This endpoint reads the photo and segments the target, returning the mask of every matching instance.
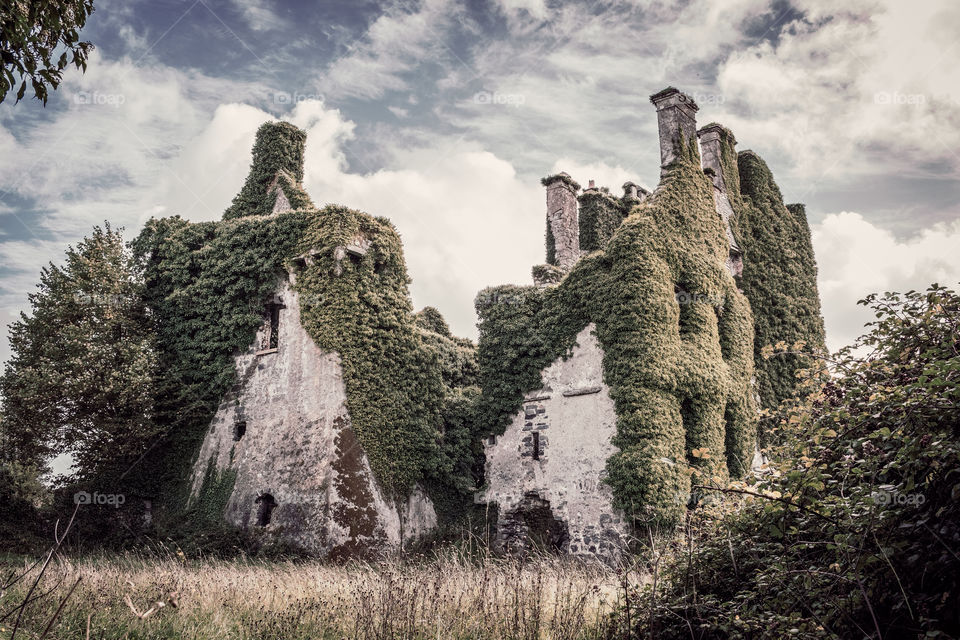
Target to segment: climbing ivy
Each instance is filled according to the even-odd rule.
[[[682,140],[683,152],[663,180],[655,196],[634,207],[605,247],[582,259],[555,288],[500,286],[482,291],[476,301],[480,332],[478,357],[483,395],[477,403],[477,418],[485,432],[500,434],[521,405],[524,394],[540,387],[540,371],[553,360],[569,354],[578,332],[592,322],[604,351],[604,379],[610,387],[617,414],[617,432],[612,443],[619,449],[607,462],[607,482],[612,486],[615,506],[630,514],[636,524],[673,524],[680,518],[689,492],[691,474],[722,479],[729,473],[740,477],[747,469],[754,449],[756,415],[751,394],[753,331],[749,305],[724,267],[728,247],[722,222],[715,211],[710,180],[700,170],[696,149]]]
[[[388,219],[372,217],[340,206],[329,206],[313,215],[300,244],[300,251],[313,251],[313,262],[298,272],[296,288],[300,293],[302,324],[320,348],[341,354],[351,423],[381,484],[394,494],[403,494],[436,466],[442,433],[441,411],[446,393],[437,352],[427,349],[415,323],[407,288],[409,282],[398,235]],[[369,246],[362,257],[344,252],[341,248],[358,241]]]
[[[766,163],[751,150],[734,155],[732,144],[725,143],[723,162],[729,191],[743,195],[730,201],[736,213],[731,222],[735,236],[743,252],[743,273],[739,283],[753,310],[756,330],[754,347],[758,395],[763,408],[774,409],[783,401],[796,395],[799,381],[795,372],[811,367],[812,361],[803,351],[825,350],[825,335],[816,280],[817,270],[804,205],[784,205],[782,196]],[[782,344],[800,347],[768,359],[763,357],[763,348]],[[737,166],[736,175],[725,169]],[[730,189],[731,182],[739,189]]]
[[[306,133],[292,124],[284,122],[269,122],[262,125],[257,132],[250,171],[243,187],[224,214],[223,218],[228,219],[253,215],[269,215],[272,211],[277,195],[269,189],[275,178],[288,200],[293,210],[313,208],[313,204],[301,185],[303,178],[303,163]]]
[[[588,189],[579,196],[579,241],[581,250],[588,252],[598,250],[605,246],[626,215],[629,208],[626,203],[601,190],[595,189]]]

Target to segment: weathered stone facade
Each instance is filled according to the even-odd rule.
[[[627,530],[624,520],[611,506],[612,492],[603,482],[606,459],[617,450],[610,442],[616,431],[616,416],[602,372],[603,353],[591,325],[580,332],[571,356],[554,362],[542,372],[542,388],[530,394],[503,434],[487,441],[485,445],[487,486],[480,500],[499,505],[496,544],[505,551],[539,547],[576,555],[588,555],[613,560],[623,547]]]
[[[231,484],[223,516],[226,522],[325,556],[378,555],[436,528],[437,513],[420,485],[400,504],[386,497],[352,426],[340,355],[320,349],[302,325],[294,275],[279,282],[276,295],[265,310],[263,327],[249,350],[234,359],[238,382],[220,404],[192,469],[192,500],[199,500],[209,483]],[[617,481],[616,455],[630,456],[631,442],[616,438],[618,418],[604,375],[604,351],[595,333],[597,323],[605,340],[613,340],[602,316],[592,314],[597,298],[584,305],[571,296],[559,298],[562,311],[579,304],[583,306],[563,330],[567,340],[580,327],[573,350],[541,370],[539,388],[527,393],[503,434],[484,441],[485,484],[475,501],[497,506],[496,544],[501,550],[520,551],[538,548],[615,562],[632,534],[627,518],[613,507],[613,489],[604,482],[612,455],[611,485]],[[715,212],[723,222],[730,253],[725,266],[732,276],[742,275],[743,256],[730,227],[742,202],[735,174],[724,174],[724,149],[730,154],[734,135],[718,124],[696,129],[697,106],[690,97],[670,87],[650,97],[657,110],[661,156],[661,183],[653,193],[627,181],[620,199],[592,183],[579,197],[580,185],[564,172],[545,178],[547,263],[533,267],[536,297],[584,284],[581,268],[617,258],[600,254],[617,240],[622,224],[653,219],[659,202],[672,202],[665,214],[706,218],[710,224],[697,228],[677,226],[672,235],[645,235],[664,245],[709,233],[713,249],[700,261],[724,278],[728,302],[743,296],[722,269],[726,248],[708,199],[709,186],[694,163],[699,151],[703,170],[712,180]],[[519,323],[508,325],[505,351],[514,350],[512,363],[527,377],[498,415],[510,414],[536,373],[556,352],[537,353],[544,346],[528,338]],[[296,180],[299,173],[280,169],[274,175],[262,213],[280,215],[310,201]],[[377,254],[372,239],[361,233],[339,239],[332,251],[331,277],[345,277],[352,265]],[[729,318],[745,318],[747,344],[753,336],[747,312],[711,302],[706,326],[714,329],[705,343],[716,348],[716,358],[728,370],[733,361],[717,334],[731,327]],[[700,293],[685,290],[680,276],[671,276],[679,324],[668,328],[680,335],[702,309],[691,304]],[[750,402],[713,407],[716,417],[703,420],[711,434],[753,409]],[[670,201],[670,168],[694,174],[699,191]],[[658,244],[629,266],[634,274],[650,266],[666,270]],[[294,271],[314,267],[326,250],[319,246],[291,258]],[[736,379],[738,392],[748,398],[752,361],[747,357]],[[643,396],[685,410],[674,396],[675,385]],[[625,323],[614,336],[640,332],[644,322]],[[662,357],[646,369],[675,366]],[[611,356],[617,358],[619,342],[605,342]],[[351,404],[360,425],[364,405]],[[674,459],[684,461],[684,443],[680,441]],[[620,313],[616,318],[648,318],[642,314]],[[367,439],[375,466],[382,462]],[[250,182],[252,195],[265,178]],[[699,350],[694,365],[709,357]],[[542,321],[539,310],[530,314],[535,323]],[[519,298],[509,297],[502,304],[516,304]],[[500,363],[491,369],[514,371]],[[640,473],[631,467],[630,483]],[[649,298],[630,292],[643,303]],[[322,326],[340,327],[340,320]]]
[[[192,497],[197,497],[206,481],[236,475],[223,518],[230,524],[277,539],[322,556],[378,555],[435,528],[437,518],[429,498],[417,487],[408,500],[398,505],[386,499],[373,476],[366,455],[354,434],[347,408],[343,373],[338,355],[320,350],[301,325],[298,295],[287,282],[282,282],[271,308],[279,312],[266,312],[264,325],[253,345],[236,359],[237,384],[223,400],[206,435],[192,473]]]
[[[529,393],[503,435],[488,440],[485,445],[487,487],[477,500],[498,506],[497,543],[503,549],[523,549],[540,546],[572,554],[615,559],[630,534],[626,518],[612,507],[612,491],[604,482],[607,460],[619,450],[611,443],[617,432],[618,419],[604,379],[604,353],[590,325],[577,336],[578,345],[568,359],[559,359],[541,372],[542,389]],[[730,275],[739,277],[743,269],[742,253],[730,224],[735,215],[730,188],[739,199],[739,186],[725,184],[723,146],[736,144],[732,132],[715,123],[696,131],[697,106],[692,98],[671,87],[650,96],[656,109],[661,156],[661,186],[651,194],[633,182],[623,184],[624,196],[618,200],[592,182],[579,198],[580,209],[577,213],[576,183],[565,173],[546,178],[548,211],[548,261],[555,254],[554,267],[544,265],[534,268],[534,284],[547,288],[559,285],[581,256],[560,251],[561,242],[571,225],[580,224],[580,254],[604,249],[623,219],[634,207],[660,195],[664,180],[680,161],[699,161],[713,185],[714,210],[721,220],[729,250],[725,266]],[[692,309],[681,296],[698,299],[674,282],[681,318]],[[724,309],[717,305],[718,318]],[[613,211],[621,212],[615,221]]]

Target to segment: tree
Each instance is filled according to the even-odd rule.
[[[43,269],[37,291],[29,295],[33,315],[23,314],[10,328],[10,340],[13,354],[0,380],[0,393],[3,399],[3,460],[44,468],[51,456],[67,450],[73,454],[79,480],[120,476],[143,453],[157,430],[152,420],[156,358],[149,316],[142,301],[141,285],[121,235],[107,224],[67,251],[63,267],[51,264]]]
[[[70,63],[86,71],[88,53],[94,48],[90,42],[80,41],[79,32],[94,9],[92,0],[0,0],[0,58],[3,68],[0,78],[0,103],[20,83],[16,96],[17,103],[24,97],[29,82],[36,98],[47,104],[48,88],[57,89],[64,70]]]

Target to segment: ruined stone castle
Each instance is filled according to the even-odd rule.
[[[157,316],[171,318],[169,361],[177,363],[178,386],[200,365],[229,367],[215,393],[215,409],[182,428],[180,461],[189,467],[183,513],[209,515],[268,540],[280,540],[321,555],[340,557],[394,549],[470,514],[483,513],[497,547],[510,550],[542,547],[566,553],[613,558],[639,526],[676,522],[690,499],[691,477],[718,482],[747,473],[757,448],[758,379],[777,381],[794,371],[764,370],[756,357],[759,337],[823,345],[813,257],[802,207],[784,205],[766,166],[753,152],[735,152],[732,132],[715,123],[697,130],[695,101],[674,88],[652,95],[659,127],[660,181],[652,193],[629,181],[620,196],[562,173],[543,179],[546,195],[546,263],[533,267],[534,285],[493,287],[478,294],[479,344],[453,337],[437,312],[411,310],[400,240],[389,221],[337,206],[316,207],[301,187],[304,133],[283,122],[261,127],[248,180],[221,223],[158,222],[150,237]],[[236,317],[237,335],[224,336],[219,351],[184,345],[180,335],[219,317]],[[776,241],[777,260],[797,262],[782,274],[752,269],[750,255],[768,255]],[[193,286],[209,276],[220,297],[202,309],[206,287]],[[767,301],[776,297],[803,310],[789,319]]]

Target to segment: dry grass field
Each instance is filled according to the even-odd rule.
[[[16,638],[167,638],[282,639],[491,638],[558,639],[620,637],[610,614],[622,604],[623,582],[615,570],[547,556],[520,561],[489,557],[469,561],[452,550],[434,556],[347,563],[187,560],[173,553],[160,560],[131,554],[54,560],[35,589],[19,623]],[[0,597],[2,637],[10,637],[22,603],[40,568],[34,568],[24,579],[5,589]],[[4,562],[4,584],[27,569],[33,560]],[[49,630],[43,634],[64,598],[76,586]]]

